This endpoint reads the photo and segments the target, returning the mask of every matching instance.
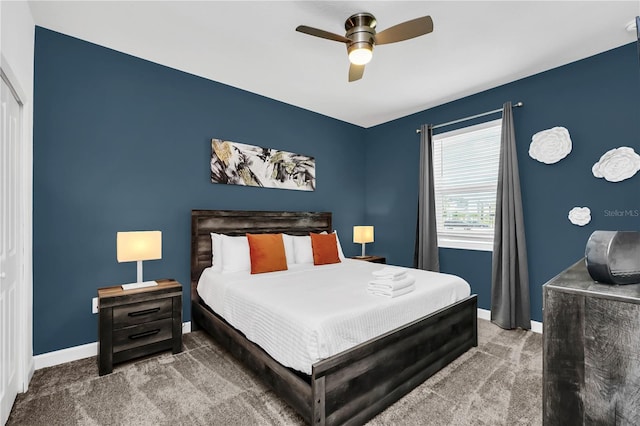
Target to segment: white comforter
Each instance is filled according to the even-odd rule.
[[[381,297],[367,293],[367,284],[373,277],[371,272],[381,269],[383,265],[356,260],[347,259],[339,264],[318,266],[308,265],[295,265],[287,271],[251,275],[248,271],[224,274],[207,268],[200,278],[197,289],[200,296],[211,308],[233,326],[244,333],[247,338],[260,346],[283,365],[311,375],[312,364],[415,320],[470,295],[470,286],[462,278],[452,275],[412,269],[410,273],[416,277],[415,291],[395,298]]]

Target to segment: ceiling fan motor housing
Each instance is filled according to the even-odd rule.
[[[354,50],[364,48],[372,51],[375,43],[375,29],[377,22],[374,16],[368,13],[359,13],[351,16],[345,22],[346,36],[350,41],[347,45],[347,50],[349,54]]]

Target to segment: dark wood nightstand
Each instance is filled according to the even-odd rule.
[[[377,263],[386,264],[386,259],[385,257],[370,255],[368,256],[363,256],[365,257],[360,256],[350,257],[352,259],[367,261],[373,263]]]
[[[119,286],[106,287],[98,289],[99,317],[99,339],[98,366],[100,375],[112,373],[114,363],[118,363],[157,352],[171,349],[174,354],[182,351],[182,285],[173,279],[157,280],[157,286],[126,290]]]

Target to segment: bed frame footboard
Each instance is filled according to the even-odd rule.
[[[276,361],[257,345],[249,341],[238,331],[196,300],[192,304],[192,321],[207,331],[219,343],[254,372],[284,400],[301,415],[308,424],[321,425],[362,424],[401,398],[449,363],[472,347],[477,346],[477,296],[473,295],[467,298],[420,319],[313,365],[313,370],[310,383]]]
[[[362,424],[391,405],[470,348],[477,345],[477,296],[473,295],[421,319],[327,359],[314,364],[312,377],[314,425]]]
[[[311,387],[308,382],[277,362],[260,347],[247,339],[238,331],[221,318],[199,303],[192,302],[192,324],[195,322],[216,340],[222,346],[247,367],[259,376],[262,381],[273,389],[279,397],[286,402],[303,417],[309,425],[311,421],[310,407],[311,401]]]

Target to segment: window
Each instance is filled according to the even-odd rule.
[[[501,119],[433,136],[434,185],[435,193],[438,240],[439,247],[492,251],[493,245],[496,195],[500,149]]]

